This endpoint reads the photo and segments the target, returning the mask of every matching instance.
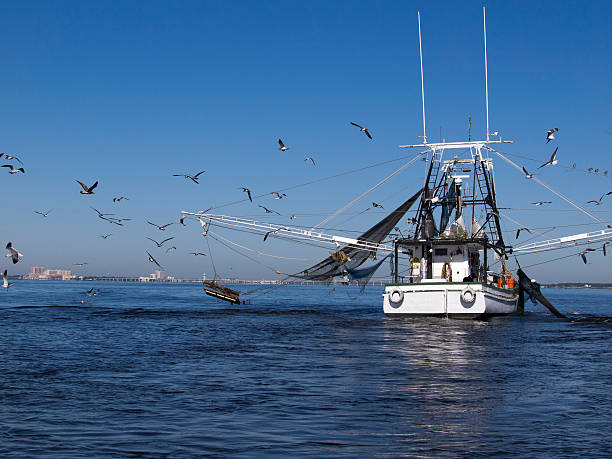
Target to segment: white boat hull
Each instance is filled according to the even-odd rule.
[[[383,294],[383,309],[385,314],[389,316],[444,316],[458,318],[482,318],[486,317],[513,314],[517,312],[518,296],[518,289],[499,288],[488,284],[456,282],[423,282],[410,284],[393,284],[387,285]]]

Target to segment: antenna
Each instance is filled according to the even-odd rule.
[[[485,6],[483,6],[483,18],[484,40],[484,50],[485,72],[485,84],[486,106],[486,138],[489,142],[489,114],[488,91],[488,83],[487,56],[486,33],[486,19]]]
[[[420,13],[418,10],[418,22],[419,40],[420,62],[421,79],[422,101],[422,107],[423,129],[423,143],[426,144],[427,142],[426,132],[425,115],[425,104],[424,93],[423,70],[423,64],[422,53],[421,36]]]

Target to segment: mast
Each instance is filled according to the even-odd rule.
[[[487,55],[486,32],[486,21],[485,6],[483,6],[483,17],[484,39],[484,50],[485,72],[485,89],[486,111],[486,136],[487,142],[489,139],[489,124],[488,89],[488,72]]]
[[[418,24],[419,40],[420,62],[421,81],[422,103],[422,109],[423,131],[423,144],[427,143],[426,131],[425,112],[424,86],[423,75],[423,65],[422,52],[421,35],[420,12],[418,10]]]

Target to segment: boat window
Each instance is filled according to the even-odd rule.
[[[448,253],[448,249],[446,248],[436,248],[434,252],[434,255],[437,256],[446,256]]]

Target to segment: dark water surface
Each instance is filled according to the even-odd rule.
[[[612,457],[612,401],[611,323],[573,323],[556,319],[539,306],[529,306],[526,316],[478,321],[435,319],[388,319],[382,313],[381,287],[371,287],[361,296],[342,287],[329,296],[330,288],[303,286],[284,287],[254,299],[253,305],[232,307],[204,295],[198,284],[150,284],[20,281],[7,292],[0,292],[0,457],[272,457],[490,457]],[[544,290],[544,294],[562,311],[612,315],[612,290]],[[83,304],[79,302],[90,287],[100,288],[101,294]]]

